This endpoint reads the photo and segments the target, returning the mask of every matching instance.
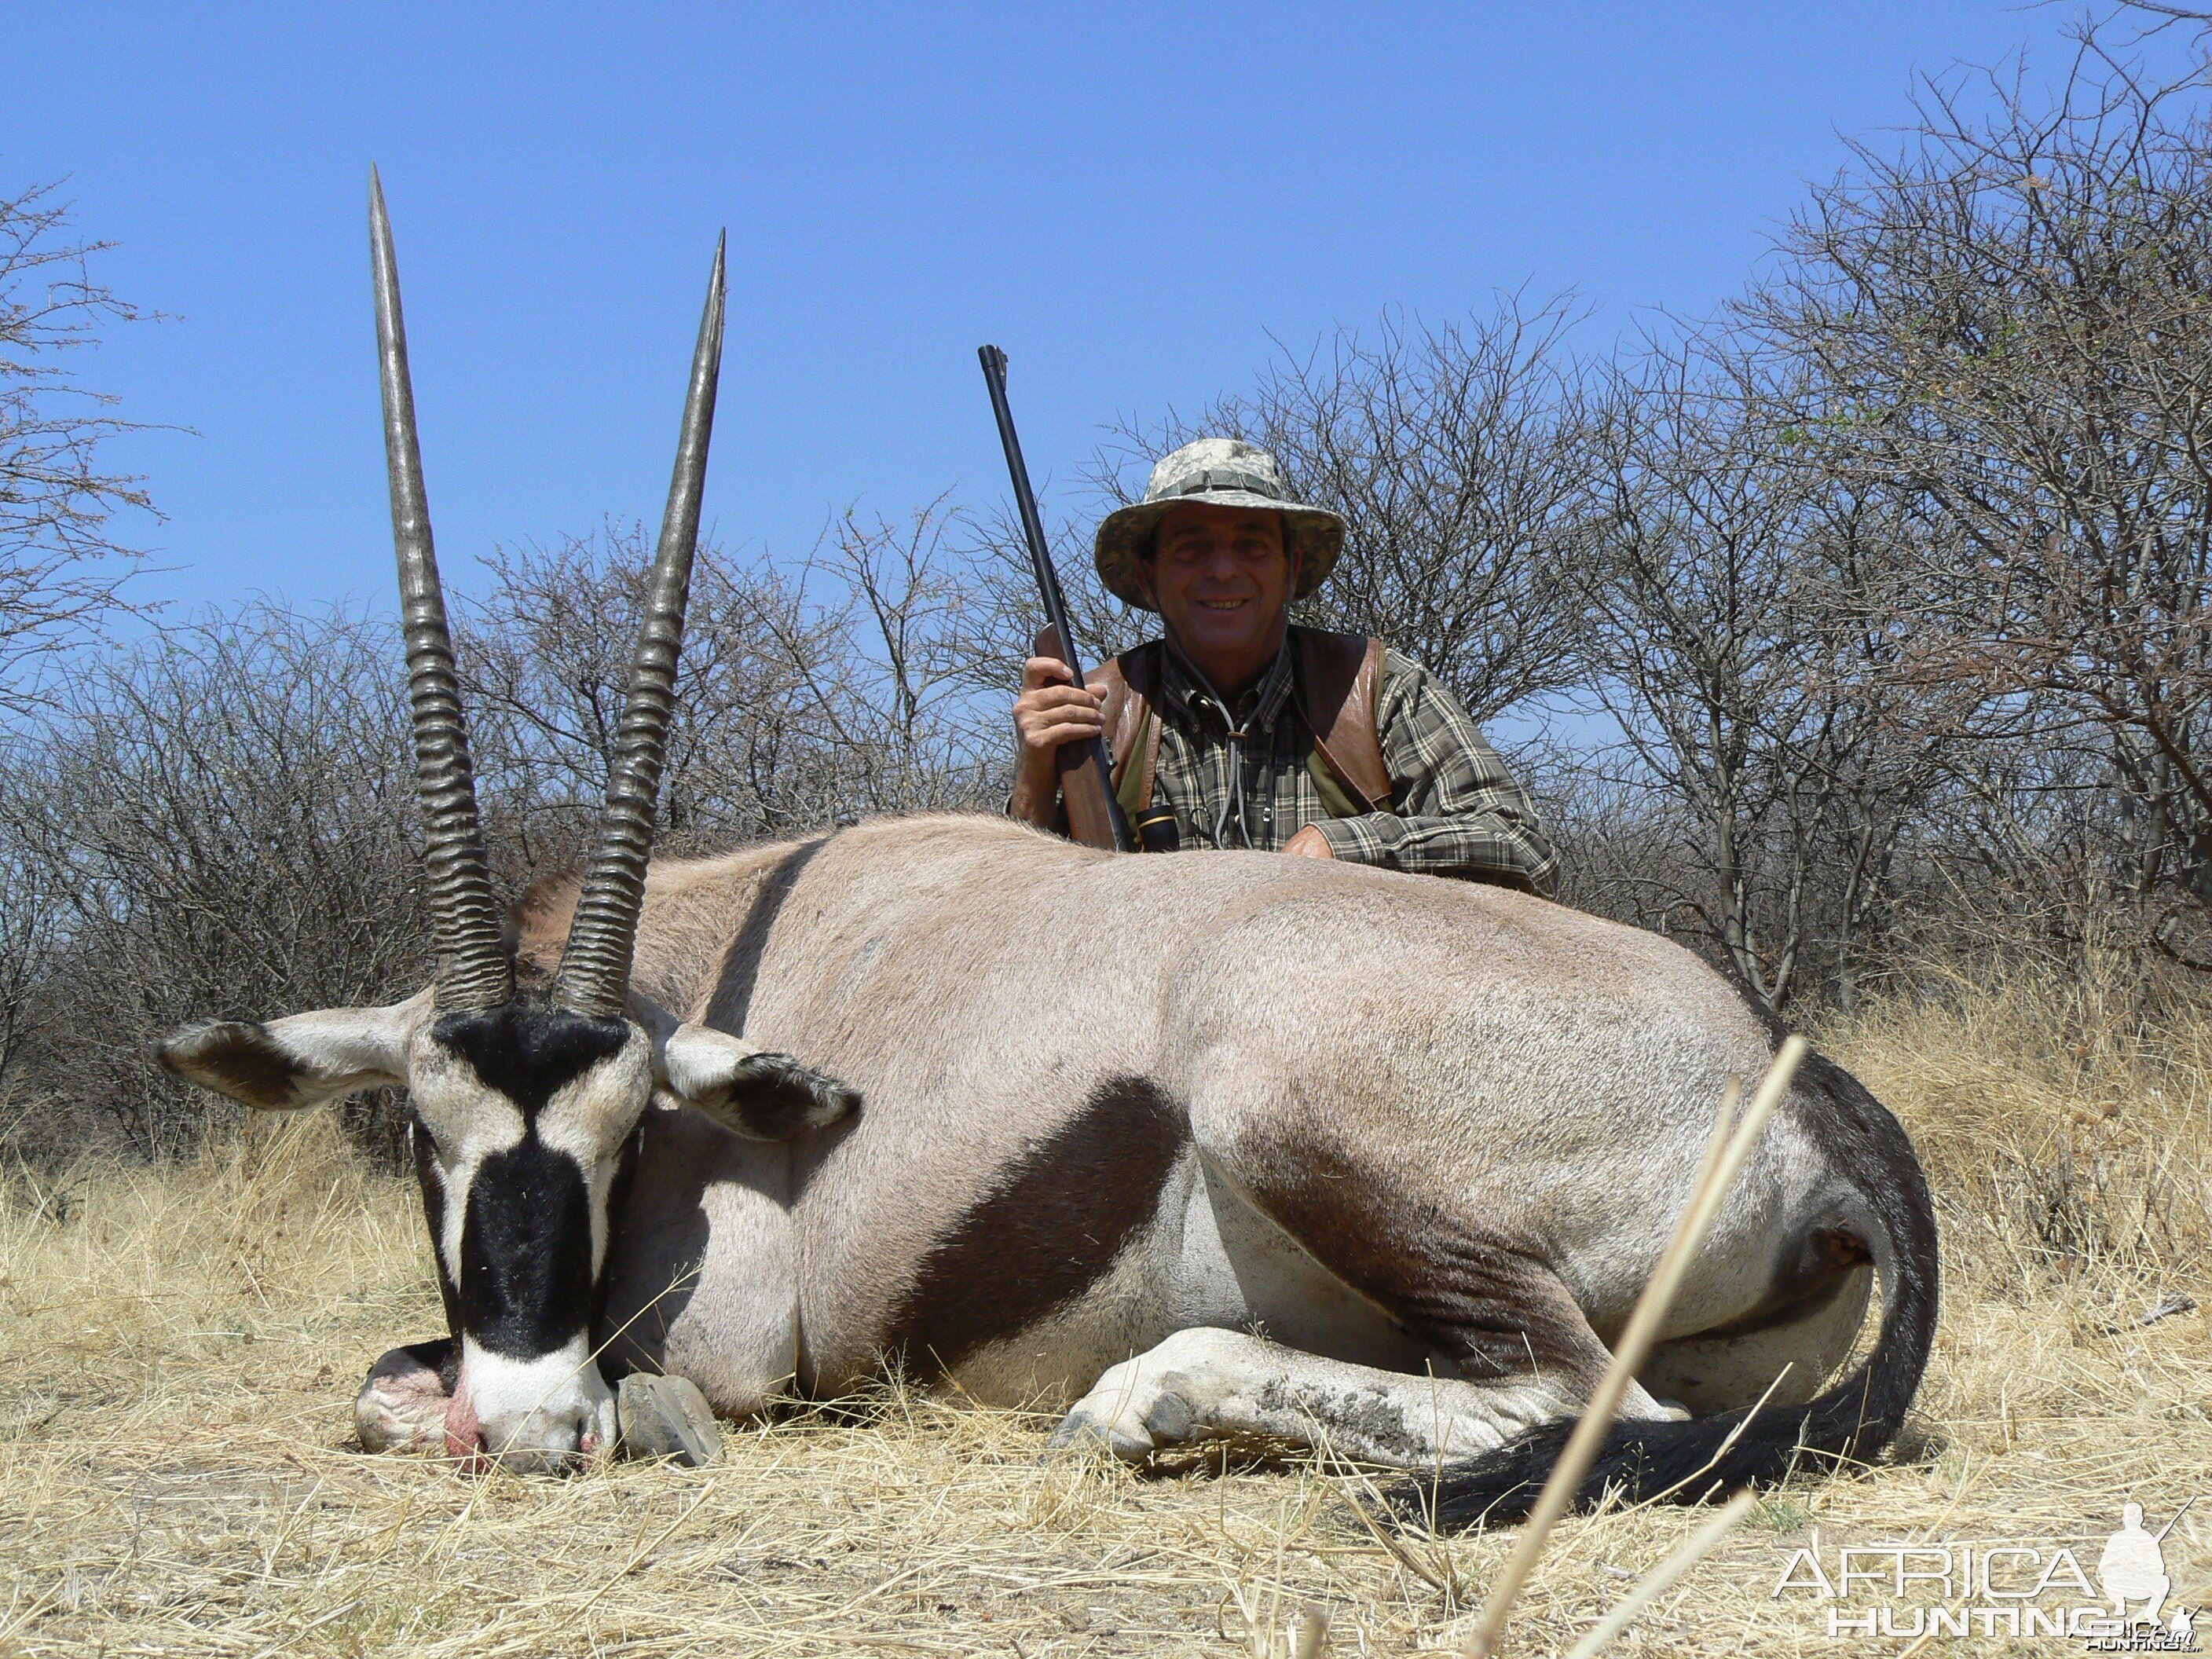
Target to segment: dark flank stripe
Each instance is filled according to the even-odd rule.
[[[1053,1135],[1025,1150],[931,1250],[894,1311],[884,1347],[914,1364],[948,1369],[993,1340],[1014,1335],[1079,1297],[1103,1277],[1134,1234],[1156,1213],[1163,1186],[1188,1143],[1188,1115],[1178,1103],[1147,1079],[1109,1079]]]
[[[1385,1310],[1401,1329],[1449,1356],[1464,1377],[1479,1383],[1544,1376],[1574,1392],[1587,1393],[1601,1376],[1607,1357],[1558,1275],[1525,1249],[1483,1231],[1478,1218],[1443,1209],[1390,1171],[1379,1147],[1361,1146],[1309,1124],[1287,1135],[1248,1134],[1234,1150],[1238,1169],[1259,1206],[1334,1276]]]
[[[1664,1493],[1676,1502],[1696,1503],[1747,1486],[1773,1485],[1800,1471],[1826,1471],[1871,1462],[1898,1434],[1925,1368],[1936,1328],[1939,1273],[1936,1225],[1925,1178],[1902,1127],[1856,1079],[1818,1054],[1807,1054],[1789,1109],[1833,1171],[1853,1184],[1887,1235],[1894,1285],[1884,1285],[1886,1308],[1875,1347],[1856,1370],[1810,1402],[1795,1407],[1734,1411],[1685,1422],[1620,1422],[1609,1431],[1576,1497],[1577,1506],[1589,1509],[1614,1496],[1632,1504]],[[1397,1485],[1386,1495],[1399,1513],[1443,1530],[1516,1520],[1527,1513],[1575,1425],[1571,1419],[1539,1427],[1491,1453]],[[1838,1258],[1850,1266],[1849,1245],[1815,1242],[1812,1255]]]

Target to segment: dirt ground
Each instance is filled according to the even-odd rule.
[[[197,1165],[158,1171],[87,1165],[59,1179],[16,1170],[0,1196],[0,1653],[241,1655],[830,1654],[1221,1655],[1282,1651],[1295,1613],[1327,1607],[1331,1654],[1402,1654],[1453,1644],[1513,1537],[1379,1538],[1346,1501],[1367,1488],[1358,1473],[1297,1458],[1256,1468],[1195,1456],[1164,1472],[1037,1458],[1047,1420],[887,1388],[856,1407],[727,1430],[727,1460],[705,1471],[612,1464],[570,1480],[465,1479],[435,1461],[364,1456],[351,1441],[349,1400],[376,1352],[440,1328],[426,1238],[411,1190],[347,1157],[324,1119],[259,1123]],[[1906,1119],[1931,1169],[1946,1231],[1946,1308],[1917,1423],[1895,1460],[1857,1478],[1805,1482],[1775,1493],[1613,1649],[1650,1654],[2083,1652],[2082,1636],[2018,1641],[1981,1622],[1913,1641],[1927,1608],[2006,1606],[1932,1577],[1821,1601],[1797,1551],[1833,1578],[1841,1546],[2014,1547],[2001,1589],[2068,1547],[2088,1579],[2127,1500],[2156,1528],[2202,1492],[2162,1542],[2174,1608],[2212,1602],[2212,1383],[2203,1307],[2142,1321],[2182,1301],[2212,1302],[2212,1019],[2142,1020],[2076,975],[1986,994],[1881,1003],[1823,1038]],[[1514,1615],[1508,1652],[1560,1654],[1701,1518],[1667,1509],[1565,1522]],[[2033,1606],[2063,1610],[2085,1600],[2061,1573]],[[1889,1622],[1830,1636],[1830,1613]]]

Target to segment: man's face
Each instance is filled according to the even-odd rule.
[[[1210,659],[1235,664],[1272,652],[1279,643],[1297,578],[1293,563],[1285,548],[1281,515],[1274,511],[1182,502],[1170,509],[1160,521],[1154,554],[1139,565],[1146,593],[1186,651],[1205,668]]]

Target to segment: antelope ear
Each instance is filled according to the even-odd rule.
[[[368,1088],[404,1085],[408,1052],[417,1024],[430,1004],[428,992],[407,1002],[384,1008],[327,1010],[289,1017],[264,1024],[253,1022],[204,1022],[184,1028],[156,1045],[156,1058],[174,1074],[258,1109],[295,1110]]]
[[[844,1117],[860,1105],[860,1096],[842,1083],[814,1070],[788,1054],[757,1049],[737,1037],[706,1026],[684,1022],[656,1036],[655,1060],[658,1079],[674,1095],[738,1134],[754,1139],[782,1140]]]

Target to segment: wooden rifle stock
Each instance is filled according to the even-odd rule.
[[[1056,755],[1060,791],[1066,812],[1070,838],[1082,844],[1107,850],[1138,850],[1133,844],[1124,845],[1119,837],[1127,833],[1125,817],[1112,788],[1109,757],[1102,737],[1088,742],[1061,744]],[[1068,660],[1057,629],[1048,625],[1038,631],[1032,647],[1034,654]]]
[[[989,390],[1030,556],[1048,618],[1047,628],[1037,635],[1036,654],[1052,656],[1066,664],[1079,685],[1083,684],[1083,669],[1074,655],[1064,603],[1005,391],[1006,355],[994,345],[980,347],[979,356]],[[1103,735],[1086,743],[1062,744],[1057,756],[1061,795],[1066,809],[1072,839],[1101,849],[1134,852],[1140,849],[1113,790],[1109,757]],[[1048,635],[1054,648],[1046,649]]]

